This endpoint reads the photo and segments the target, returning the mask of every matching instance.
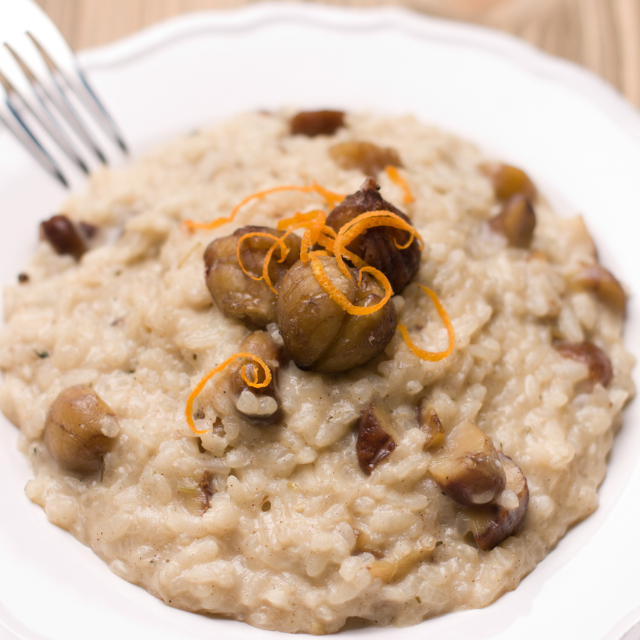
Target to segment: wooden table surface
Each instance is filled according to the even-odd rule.
[[[640,107],[640,0],[386,0],[323,0],[328,3],[352,6],[400,5],[428,14],[490,26],[516,35],[547,52],[573,61],[595,72],[626,96],[635,106]],[[226,9],[247,4],[253,0],[36,0],[57,24],[75,50],[108,43],[161,20],[187,12],[210,9]]]

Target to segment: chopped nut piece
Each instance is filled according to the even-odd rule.
[[[417,410],[418,416],[418,421],[420,428],[427,436],[424,446],[427,449],[440,446],[444,443],[445,437],[445,432],[442,424],[434,408],[423,398]]]
[[[431,556],[432,552],[435,547],[435,539],[432,546],[430,545],[416,546],[407,553],[397,557],[393,557],[375,560],[370,564],[369,569],[372,576],[379,578],[384,582],[388,583],[401,580],[405,577],[417,563]]]
[[[395,442],[389,433],[393,429],[390,415],[382,406],[379,400],[373,400],[362,413],[358,425],[359,430],[356,448],[359,463],[362,470],[366,475],[370,475],[376,465],[389,456],[396,446]]]
[[[282,356],[281,350],[275,343],[267,331],[255,331],[245,338],[240,345],[239,351],[255,355],[262,359],[271,370],[272,380],[267,387],[257,388],[249,387],[241,377],[242,369],[246,365],[246,376],[249,381],[254,380],[257,371],[258,378],[257,382],[264,382],[264,373],[261,367],[257,366],[252,362],[246,364],[241,361],[234,362],[228,369],[228,378],[230,382],[231,394],[238,413],[255,422],[263,425],[274,424],[281,421],[282,417],[281,403],[277,391],[277,378]]]
[[[579,343],[560,342],[555,344],[554,347],[561,356],[572,359],[587,365],[589,372],[589,379],[594,384],[598,383],[603,386],[607,386],[611,380],[613,373],[612,365],[610,360],[604,351],[592,343],[587,341]]]
[[[103,456],[113,448],[119,428],[116,416],[107,404],[89,386],[81,385],[64,389],[53,402],[46,419],[44,431],[44,442],[52,457],[62,466],[69,470],[86,474],[93,473],[102,470]]]
[[[294,116],[290,122],[290,130],[292,135],[304,135],[308,137],[314,137],[320,135],[333,135],[340,128],[344,126],[344,112],[334,110],[303,111]]]
[[[395,149],[380,147],[370,142],[358,141],[349,141],[332,146],[329,150],[330,157],[343,169],[359,169],[368,176],[375,176],[387,166],[403,167],[398,153]]]
[[[498,455],[505,471],[506,479],[505,488],[493,503],[485,506],[469,509],[466,514],[471,530],[480,549],[487,551],[492,549],[505,539],[516,533],[522,524],[528,507],[529,497],[528,485],[525,477],[520,469],[509,457],[499,453]]]
[[[390,303],[370,315],[351,315],[337,304],[322,287],[314,275],[310,264],[299,261],[287,273],[282,280],[279,292],[277,322],[287,351],[301,369],[333,373],[345,371],[365,363],[381,353],[394,335],[397,321],[395,306]],[[359,285],[357,272],[352,270],[349,278],[345,277],[332,257],[321,257],[321,261],[326,274],[352,304],[365,307],[377,304],[384,298],[384,290],[365,272]]]
[[[505,203],[501,213],[490,221],[490,225],[493,230],[504,235],[507,239],[510,246],[520,248],[528,248],[531,243],[536,222],[535,212],[531,203],[528,199],[521,195],[515,195]]]
[[[410,246],[405,249],[397,248],[407,243],[411,235],[406,231],[389,227],[376,227],[367,230],[352,241],[346,248],[360,257],[369,265],[381,271],[388,278],[394,293],[399,294],[415,275],[419,269],[421,253],[418,241],[414,239]],[[344,199],[327,217],[326,224],[337,231],[344,225],[363,213],[371,211],[383,210],[390,211],[410,223],[410,219],[405,214],[381,197],[379,193],[379,186],[373,178],[367,178],[362,185],[360,190]]]
[[[264,280],[255,280],[245,273],[238,262],[237,249],[239,239],[245,234],[255,232],[268,233],[279,238],[285,233],[267,227],[248,226],[235,230],[233,235],[214,240],[207,248],[204,254],[206,284],[215,302],[222,312],[227,316],[249,321],[261,328],[276,320],[276,296]],[[258,277],[262,274],[263,263],[267,253],[275,242],[270,238],[259,236],[253,236],[243,241],[240,254],[244,268],[252,274]],[[269,276],[276,291],[287,270],[299,259],[300,249],[300,238],[295,235],[290,235],[284,241],[290,252],[284,262],[278,262],[280,255],[277,247],[269,266]]]
[[[383,551],[374,543],[366,532],[354,528],[354,533],[356,537],[355,551],[358,553],[371,553],[374,557],[379,558],[383,557]]]
[[[589,265],[585,265],[571,280],[571,285],[580,290],[593,292],[602,302],[608,305],[617,312],[624,314],[626,309],[626,295],[620,283],[613,275],[613,274],[596,262],[595,264]]]
[[[41,237],[48,242],[59,255],[71,255],[78,261],[88,248],[84,239],[76,227],[66,215],[58,214],[40,224]]]
[[[207,512],[210,507],[210,501],[215,493],[214,480],[214,475],[209,470],[205,470],[203,474],[202,479],[198,486],[198,496],[202,515]]]
[[[436,482],[450,497],[461,504],[470,505],[488,504],[505,488],[505,473],[497,453],[490,439],[475,425],[469,421],[464,421],[458,425],[447,435],[444,446],[435,452],[429,469]]]
[[[496,198],[505,201],[516,195],[520,195],[531,201],[535,200],[537,191],[534,184],[525,172],[520,169],[510,165],[499,163],[486,163],[481,166],[481,170],[489,177],[493,185]]]

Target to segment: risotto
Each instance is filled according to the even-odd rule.
[[[20,445],[34,469],[25,493],[52,521],[92,548],[117,575],[144,588],[173,607],[239,619],[262,629],[329,634],[356,620],[381,625],[410,625],[449,611],[485,606],[518,584],[574,524],[592,513],[623,407],[633,395],[632,358],[622,343],[625,291],[602,265],[581,217],[557,218],[526,173],[483,157],[473,145],[408,118],[393,118],[325,112],[293,113],[252,113],[172,142],[125,169],[103,170],[95,174],[86,193],[69,199],[60,213],[42,224],[40,246],[16,285],[5,288],[5,324],[0,334],[0,408],[21,431]]]

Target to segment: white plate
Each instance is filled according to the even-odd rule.
[[[602,260],[635,292],[640,291],[640,272],[637,268],[640,190],[640,116],[602,82],[573,66],[545,56],[507,36],[472,27],[432,20],[392,8],[361,11],[281,4],[256,6],[242,11],[195,14],[162,25],[111,46],[82,54],[83,66],[120,125],[136,156],[153,143],[243,110],[283,106],[330,107],[401,114],[410,113],[472,139],[497,156],[525,167],[567,214],[583,213],[597,242]],[[86,548],[47,521],[44,513],[25,498],[23,488],[31,474],[16,448],[16,429],[4,421],[0,425],[0,497],[3,517],[0,527],[0,637],[30,640],[193,639],[214,636],[245,639],[283,637],[236,623],[176,611],[115,576]],[[600,490],[601,508],[585,522],[576,527],[518,588],[483,610],[452,614],[405,629],[368,629],[340,634],[344,638],[456,638],[499,639],[580,638],[584,640],[613,640],[623,634],[640,610],[640,547],[639,543],[640,433],[637,401],[626,412],[624,425],[615,442],[608,475]],[[0,206],[4,222],[0,242],[0,272],[3,282],[12,282],[35,245],[38,222],[53,213],[66,195],[4,131],[0,129]],[[640,353],[637,297],[630,297],[627,342],[634,354]],[[82,187],[81,177],[73,175],[74,186]]]

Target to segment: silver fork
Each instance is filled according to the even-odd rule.
[[[89,174],[89,164],[84,158],[95,156],[100,163],[107,164],[107,158],[88,122],[96,123],[109,140],[127,154],[127,147],[115,123],[89,84],[72,51],[52,21],[32,0],[0,0],[0,97],[4,92],[4,105],[0,104],[0,121],[47,171],[68,188],[69,182],[61,167],[59,150],[85,173]]]

